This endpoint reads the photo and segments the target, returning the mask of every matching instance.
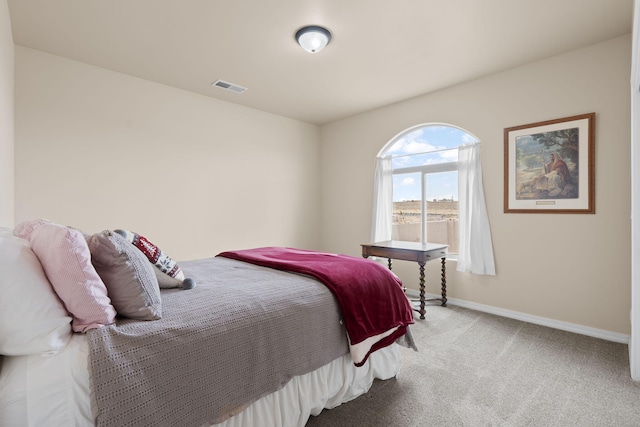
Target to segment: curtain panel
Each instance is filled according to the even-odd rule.
[[[392,160],[390,156],[376,158],[376,166],[374,182],[374,190],[371,235],[371,242],[375,242],[391,240],[392,234],[393,196],[392,165]]]
[[[495,266],[490,228],[484,195],[480,154],[480,143],[460,145],[458,154],[459,218],[460,238],[457,271],[485,275],[495,275]]]

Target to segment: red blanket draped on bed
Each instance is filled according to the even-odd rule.
[[[344,255],[281,247],[265,247],[244,250],[221,252],[220,256],[280,270],[305,274],[316,278],[330,289],[336,298],[341,309],[343,321],[352,347],[352,355],[357,366],[362,366],[371,352],[389,345],[406,333],[407,326],[414,323],[412,308],[403,291],[401,281],[394,273],[372,260]],[[355,357],[353,347],[358,346],[366,346],[366,351],[358,350],[359,356]]]

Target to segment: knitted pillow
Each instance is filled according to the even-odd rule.
[[[146,256],[147,259],[155,266],[154,270],[161,289],[170,288],[177,288],[190,289],[195,287],[195,281],[190,278],[185,278],[184,273],[175,261],[172,259],[157,246],[144,237],[134,232],[118,229],[113,232],[118,234],[128,241]]]
[[[167,255],[158,247],[143,236],[131,231],[117,229],[113,231],[120,235],[130,242],[144,254],[150,262],[164,273],[177,280],[184,280],[184,274],[176,262]]]
[[[143,254],[130,244],[121,236],[108,230],[92,235],[88,240],[88,244],[92,257],[92,262],[96,270],[106,285],[109,295],[118,314],[125,317],[141,320],[156,320],[161,318],[161,300],[158,282],[154,273],[154,269]]]

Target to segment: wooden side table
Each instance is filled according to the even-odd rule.
[[[448,245],[441,244],[397,241],[391,241],[362,244],[362,256],[366,258],[373,256],[383,257],[388,259],[388,268],[392,270],[392,259],[418,262],[420,273],[419,279],[420,289],[420,309],[415,311],[420,312],[420,319],[425,319],[425,302],[431,300],[440,300],[442,306],[446,306],[446,258]],[[424,269],[426,262],[437,259],[441,259],[441,298],[435,298],[427,300],[425,297],[425,278]]]

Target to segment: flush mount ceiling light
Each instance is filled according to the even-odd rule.
[[[302,48],[311,53],[315,53],[320,51],[331,41],[331,33],[325,28],[318,26],[307,26],[298,30],[295,35],[295,38]]]

